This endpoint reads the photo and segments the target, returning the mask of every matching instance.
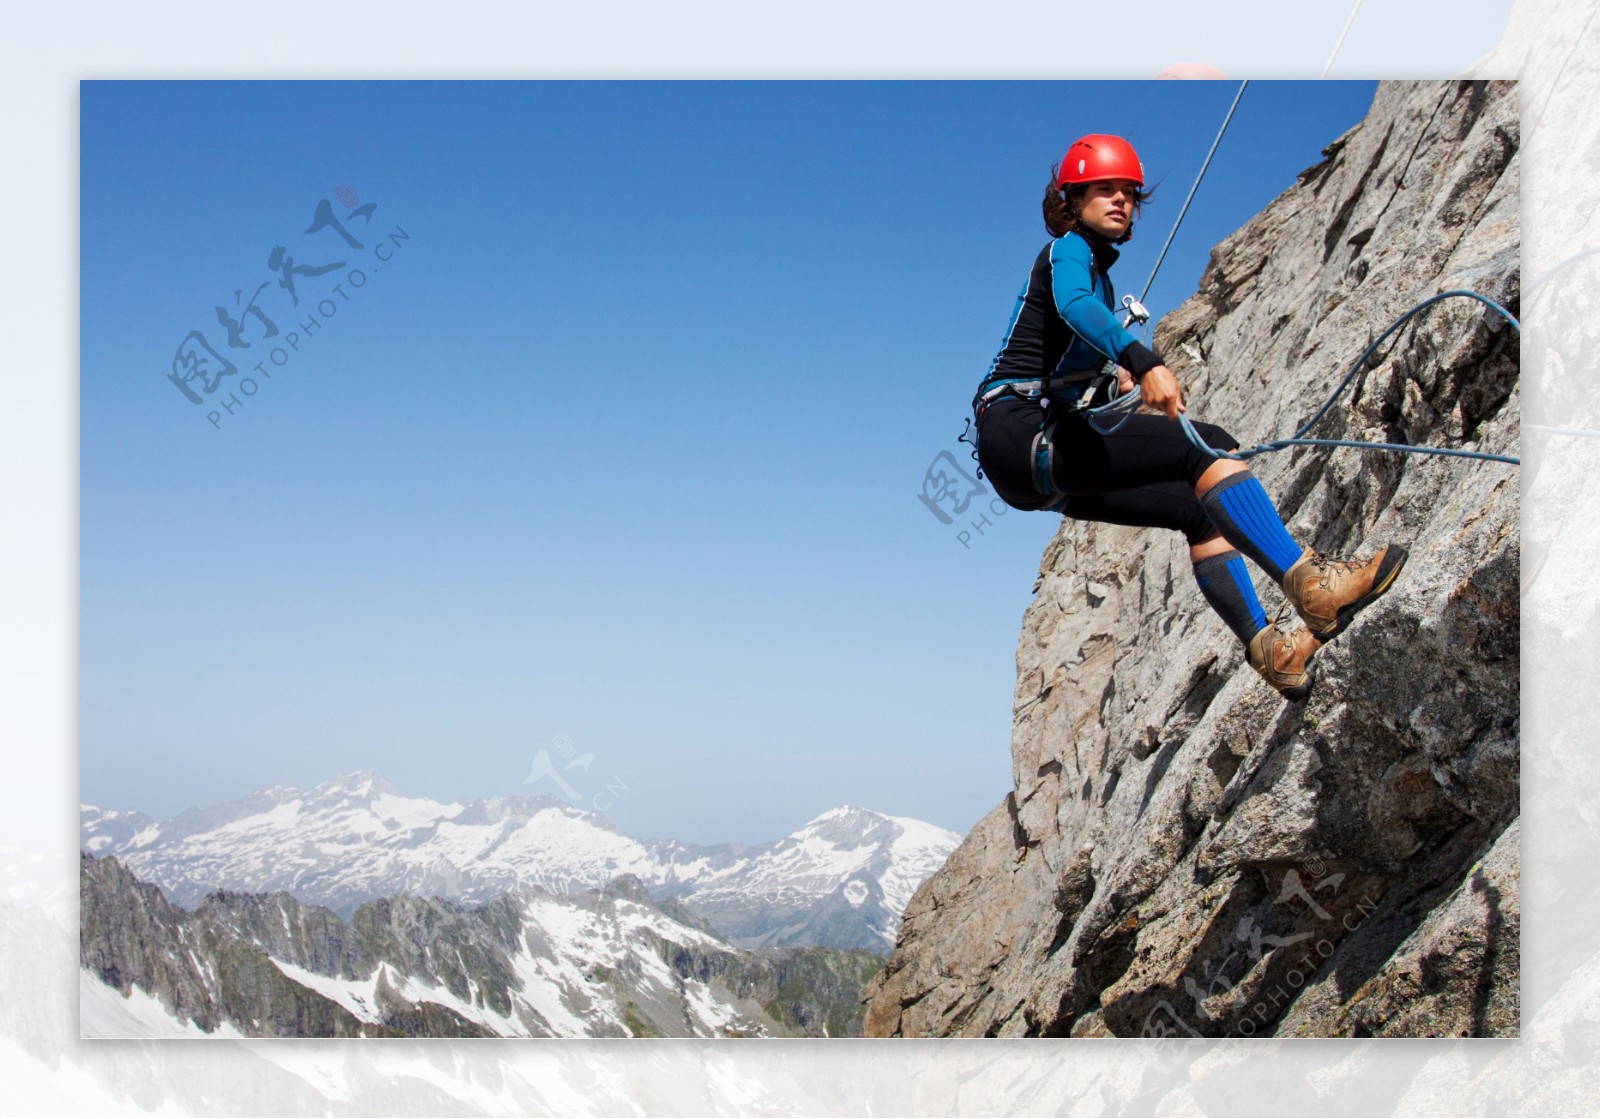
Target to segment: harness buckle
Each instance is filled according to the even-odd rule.
[[[1053,481],[1053,475],[1055,422],[1052,421],[1043,426],[1034,437],[1031,450],[1034,488],[1042,497],[1057,497],[1060,493]]]

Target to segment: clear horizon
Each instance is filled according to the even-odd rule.
[[[168,823],[189,811],[214,809],[278,788],[290,788],[305,794],[353,777],[371,778],[389,785],[404,799],[431,800],[446,806],[502,798],[518,798],[563,807],[598,816],[615,830],[629,838],[643,842],[676,841],[695,847],[772,843],[784,839],[816,821],[839,811],[860,810],[894,821],[908,821],[936,827],[959,838],[964,834],[917,818],[880,812],[870,806],[845,802],[839,803],[792,824],[766,840],[737,840],[688,843],[676,835],[638,834],[626,831],[609,818],[603,809],[581,799],[574,800],[548,788],[497,794],[485,797],[452,798],[440,801],[424,792],[401,787],[377,770],[352,770],[336,774],[310,785],[285,782],[249,790],[212,802],[190,805],[172,814],[156,817],[136,807],[80,802],[80,814],[86,808],[118,813],[133,812],[152,818],[158,823]]]
[[[1119,292],[1139,293],[1238,85],[1228,82],[480,83],[476,82],[83,82],[81,89],[81,801],[163,818],[284,782],[309,787],[347,770],[374,769],[409,794],[450,801],[553,790],[554,778],[526,782],[541,753],[574,790],[622,787],[606,817],[623,833],[709,843],[769,841],[846,802],[965,833],[1011,791],[1011,711],[1017,631],[1054,517],[1010,512],[964,541],[917,498],[925,470],[942,452],[970,465],[956,436],[1033,256],[1046,239],[1037,211],[1046,173],[1077,134],[1106,130],[1132,139],[1158,192],[1112,275]],[[1262,209],[1367,111],[1376,82],[1252,82],[1146,302],[1157,318],[1193,293],[1211,247]],[[234,358],[211,393],[196,361]],[[1248,417],[1207,417],[1255,437]]]

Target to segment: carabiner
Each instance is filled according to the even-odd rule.
[[[1142,325],[1148,322],[1150,317],[1148,310],[1132,294],[1123,296],[1122,305],[1129,317],[1124,323],[1125,328],[1131,323],[1136,322]]]

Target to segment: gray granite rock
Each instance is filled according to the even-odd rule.
[[[1515,1034],[1518,1028],[1519,600],[1519,470],[1499,463],[1303,446],[1252,462],[1298,540],[1332,555],[1365,555],[1394,540],[1412,555],[1397,585],[1316,658],[1320,676],[1308,701],[1287,704],[1244,664],[1237,643],[1201,600],[1177,534],[1065,521],[1043,554],[1035,598],[1022,619],[1014,702],[1013,789],[912,898],[886,971],[868,987],[868,1035],[1156,1035]],[[1518,116],[1514,82],[1381,83],[1368,116],[1250,223],[1217,245],[1196,294],[1161,321],[1154,342],[1184,384],[1189,415],[1221,424],[1247,445],[1286,435],[1315,412],[1373,336],[1418,301],[1463,287],[1519,309]],[[1518,452],[1519,336],[1479,302],[1456,298],[1434,305],[1388,341],[1311,436]],[[1282,595],[1256,573],[1269,612]]]

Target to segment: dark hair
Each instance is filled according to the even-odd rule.
[[[1042,204],[1044,221],[1051,236],[1058,237],[1080,227],[1082,207],[1088,184],[1071,184],[1058,188],[1059,165],[1052,171]],[[1142,207],[1153,195],[1153,190],[1140,187],[1134,192],[1131,218],[1128,227],[1115,243],[1120,244],[1131,239],[1134,225]]]

